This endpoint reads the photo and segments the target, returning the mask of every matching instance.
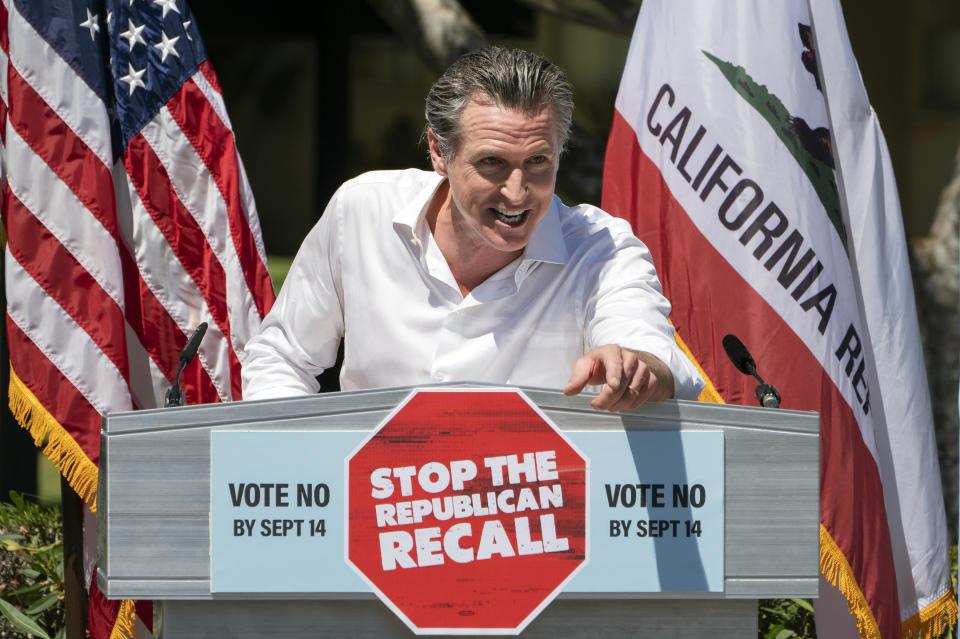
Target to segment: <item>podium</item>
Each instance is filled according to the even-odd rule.
[[[315,395],[293,399],[206,405],[111,414],[103,419],[98,497],[98,586],[109,599],[155,599],[154,634],[158,637],[413,637],[410,627],[346,563],[343,540],[346,523],[344,459],[361,448],[372,432],[412,396],[413,387]],[[588,396],[568,397],[552,390],[495,388],[477,384],[445,384],[416,387],[424,392],[517,391],[589,460],[588,558],[522,630],[521,636],[749,637],[756,632],[758,598],[819,596],[819,417],[814,413],[669,400],[647,405],[633,412],[612,414],[591,410]],[[309,477],[318,481],[280,489],[271,483],[276,506],[304,498],[323,518],[289,527],[264,508],[259,489],[245,496],[243,484],[220,479],[250,473],[277,454],[290,455],[291,462],[268,462],[293,472],[297,458],[310,459]],[[228,530],[232,510],[249,507],[265,516]],[[294,443],[278,453],[256,443],[275,439]],[[283,543],[312,550],[279,551]],[[274,568],[273,552],[285,562],[283,569]]]

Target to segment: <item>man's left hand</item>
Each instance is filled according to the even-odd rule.
[[[565,395],[575,395],[581,392],[585,386],[604,384],[602,391],[591,402],[592,408],[614,412],[634,409],[648,401],[656,401],[673,397],[674,391],[674,381],[670,369],[659,359],[647,352],[640,352],[614,345],[605,345],[593,349],[575,362],[571,376],[563,390]]]

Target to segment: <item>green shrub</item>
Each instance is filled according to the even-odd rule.
[[[0,637],[27,637],[31,636],[53,639],[65,636],[63,600],[64,592],[61,511],[56,507],[42,507],[26,501],[18,493],[10,492],[11,503],[0,503]]]
[[[758,639],[817,639],[813,610],[810,600],[796,598],[786,599],[760,600],[759,604],[758,619]]]

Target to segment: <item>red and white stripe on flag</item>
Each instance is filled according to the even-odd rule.
[[[821,412],[821,573],[845,599],[862,637],[934,636],[957,612],[950,580],[945,519],[930,408],[899,205],[886,147],[864,90],[836,0],[776,2],[700,3],[683,0],[647,0],[642,6],[624,70],[606,156],[602,208],[632,221],[638,235],[650,248],[673,310],[672,323],[725,402],[754,404],[752,383],[729,363],[720,343],[724,335],[734,333],[749,347],[763,375],[781,390],[784,407]],[[822,626],[820,636],[839,636]]]
[[[100,420],[104,413],[160,406],[177,369],[179,352],[196,326],[205,321],[210,325],[196,358],[180,378],[189,404],[241,399],[240,364],[243,348],[274,300],[254,201],[238,154],[218,83],[185,0],[145,3],[114,0],[4,0],[0,10],[0,48],[6,73],[0,74],[0,127],[4,189],[6,323],[11,362],[10,404],[16,418],[29,431],[91,509],[95,509]],[[91,634],[95,639],[133,630],[133,604],[104,601],[92,584]]]

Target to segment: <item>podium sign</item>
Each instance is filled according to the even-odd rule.
[[[460,384],[357,392],[290,399],[113,414],[104,419],[98,499],[98,585],[108,598],[156,599],[158,636],[199,637],[226,629],[240,639],[280,632],[297,639],[313,636],[409,636],[410,630],[371,590],[395,596],[376,576],[369,582],[349,563],[354,531],[367,531],[373,569],[395,574],[441,576],[477,565],[562,557],[565,551],[519,554],[520,546],[537,549],[578,543],[561,516],[577,492],[564,484],[563,438],[588,461],[583,500],[587,557],[555,598],[522,631],[528,637],[616,635],[669,636],[679,631],[728,638],[755,633],[756,598],[816,596],[819,585],[817,415],[666,400],[618,415],[590,410],[587,399],[540,389],[509,389]],[[460,408],[466,397],[490,396],[493,413],[504,413],[500,393],[529,399],[527,417],[541,413],[558,429],[540,430],[534,445],[499,434],[485,439],[487,428],[450,446],[426,450],[427,439],[413,438],[406,447],[421,457],[404,458],[402,437],[383,426],[409,398],[442,391]],[[392,535],[394,569],[384,571],[380,533],[409,532],[414,546],[404,555],[402,535]],[[361,461],[369,444],[374,453],[356,488],[348,485],[346,460]],[[430,519],[424,501],[445,517],[445,496],[465,509],[468,494],[471,516]],[[539,584],[541,603],[555,594],[536,568],[512,575]],[[484,632],[476,622],[461,629],[427,619],[417,628],[449,628],[451,633]],[[397,523],[377,524],[377,506],[390,504]],[[541,500],[540,488],[550,491],[555,471],[563,500]],[[442,548],[448,530],[469,522],[471,535],[452,534],[449,548]],[[491,531],[480,555],[484,526],[497,519],[506,534]],[[357,525],[349,513],[355,506],[373,521]],[[519,493],[530,487],[538,510],[525,498],[521,513]],[[526,516],[529,532],[518,535],[517,517]],[[538,605],[525,602],[522,623]],[[509,621],[499,621],[503,633],[516,632]],[[553,513],[554,531],[540,522]],[[472,505],[476,494],[486,515]],[[510,481],[511,456],[517,481]],[[387,478],[394,492],[385,497]]]
[[[500,389],[447,389],[414,391],[372,432],[343,431],[211,430],[210,552],[212,593],[348,593],[373,590],[414,632],[520,632],[558,593],[722,592],[724,569],[724,445],[721,431],[559,430],[522,392]]]
[[[587,460],[520,391],[446,391],[416,391],[347,459],[347,559],[381,599],[415,632],[423,634],[520,632],[585,562],[587,553]]]

